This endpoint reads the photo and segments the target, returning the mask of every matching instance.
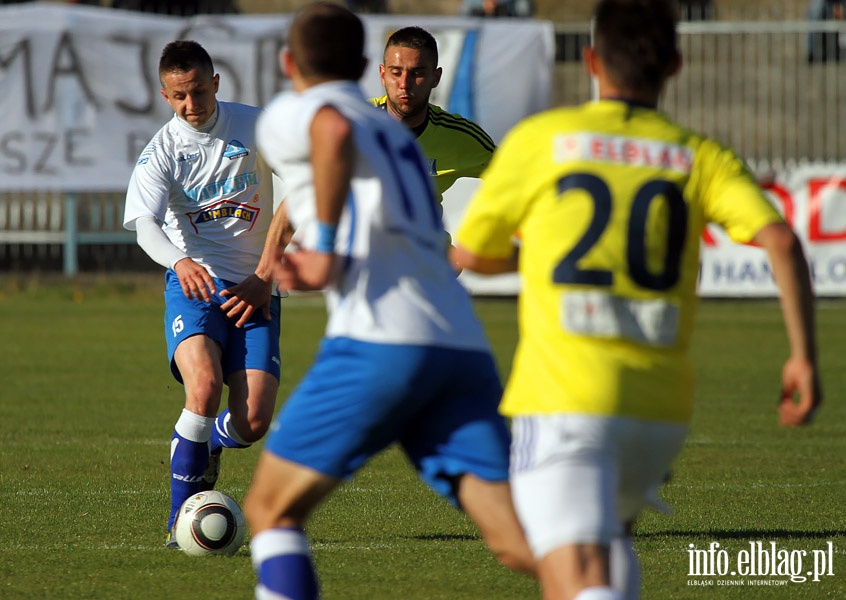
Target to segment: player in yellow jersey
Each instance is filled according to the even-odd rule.
[[[412,130],[427,159],[430,172],[434,179],[438,200],[442,201],[443,194],[460,177],[478,178],[489,163],[495,147],[493,140],[478,124],[457,114],[452,114],[429,102],[431,92],[440,82],[442,70],[438,65],[438,51],[436,39],[427,30],[412,26],[397,30],[387,40],[379,75],[386,92],[384,97],[370,99],[373,104],[385,110]]]
[[[814,328],[813,295],[807,262],[797,237],[763,195],[741,158],[715,141],[677,125],[656,109],[665,82],[680,69],[676,7],[668,0],[600,0],[594,12],[594,44],[583,52],[586,68],[598,83],[599,100],[579,107],[555,109],[524,119],[502,141],[457,233],[454,260],[462,267],[488,275],[518,269],[523,277],[519,304],[520,340],[501,410],[512,418],[511,484],[516,507],[538,563],[545,599],[607,600],[639,597],[639,568],[626,532],[642,508],[654,497],[687,434],[693,395],[693,370],[688,352],[694,320],[700,237],[707,222],[720,224],[736,242],[756,242],[767,252],[779,290],[791,352],[782,371],[781,423],[792,426],[808,423],[821,399]],[[518,257],[511,240],[516,230],[522,233]]]

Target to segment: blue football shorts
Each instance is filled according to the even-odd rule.
[[[452,482],[455,476],[471,473],[486,481],[507,481],[510,434],[504,418],[497,411],[503,388],[493,359],[488,352],[406,345],[374,344],[346,338],[327,338],[322,341],[314,363],[278,414],[265,444],[266,451],[338,479],[348,478],[370,458],[394,442],[398,442],[423,480],[438,493],[457,505]]]
[[[275,296],[271,297],[271,320],[266,320],[261,311],[256,311],[242,329],[235,326],[237,319],[229,319],[219,306],[228,299],[219,296],[220,291],[236,284],[225,280],[214,278],[217,294],[211,295],[211,302],[186,298],[174,271],[169,269],[165,276],[165,314],[164,323],[169,363],[173,374],[177,381],[184,382],[174,360],[174,353],[180,342],[194,335],[205,335],[216,341],[223,350],[222,365],[225,382],[231,373],[248,369],[263,370],[280,379],[280,298]]]

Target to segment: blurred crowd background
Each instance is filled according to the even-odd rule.
[[[589,16],[593,3],[583,0],[347,0],[340,3],[358,12],[367,13],[462,15],[502,17],[531,17],[556,21],[585,21]],[[842,14],[843,0],[679,0],[682,16],[687,20],[721,19],[726,20],[749,19],[776,20],[814,18],[843,18],[834,15]],[[151,0],[68,0],[68,3],[94,5],[112,8],[188,16],[200,14],[251,13],[291,13],[308,4],[310,0],[181,0],[173,1]],[[13,4],[18,2],[0,1],[0,4]]]

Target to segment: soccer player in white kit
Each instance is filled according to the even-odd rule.
[[[502,388],[492,355],[468,295],[459,283],[445,253],[445,232],[423,157],[407,127],[368,103],[357,84],[365,66],[363,25],[355,15],[339,5],[318,2],[295,16],[281,61],[295,88],[274,98],[258,122],[259,148],[288,186],[286,204],[298,250],[284,254],[276,276],[281,289],[325,290],[329,312],[327,328],[314,364],[282,408],[272,428],[244,504],[252,534],[251,555],[258,574],[257,598],[309,599],[320,594],[303,523],[323,498],[377,453],[397,441],[425,482],[473,518],[488,546],[511,568],[533,573],[534,564],[513,510],[507,480],[509,435],[503,418],[496,411]]]
[[[272,285],[273,246],[282,244],[282,229],[271,228],[274,211],[272,172],[256,150],[255,125],[260,108],[215,100],[220,79],[207,52],[195,41],[175,41],[164,47],[158,67],[162,94],[175,113],[147,145],[136,164],[127,190],[124,227],[137,231],[138,244],[165,269],[165,331],[172,374],[185,387],[185,406],[175,425],[171,446],[171,504],[166,547],[178,547],[172,534],[175,516],[183,501],[203,489],[212,489],[217,479],[222,448],[244,448],[261,438],[269,427],[273,414],[280,373],[279,334],[279,298]],[[219,413],[224,383],[229,387],[228,408]],[[266,243],[268,260],[260,261]]]

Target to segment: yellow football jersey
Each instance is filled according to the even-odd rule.
[[[443,201],[443,194],[458,178],[465,177],[478,178],[488,165],[496,145],[488,134],[477,124],[459,115],[449,113],[436,105],[429,104],[428,118],[422,126],[413,130],[429,164],[430,174],[433,176],[439,202]],[[385,109],[387,100],[386,95],[379,98],[371,98],[370,102],[380,108]]]
[[[719,224],[736,242],[749,242],[764,225],[782,220],[737,155],[714,141],[676,125],[658,111],[610,99],[571,108],[554,109],[523,120],[504,138],[493,159],[456,235],[457,243],[480,257],[504,258],[513,254],[513,234],[519,230],[522,285],[519,303],[520,339],[502,406],[505,415],[568,413],[627,416],[657,421],[688,422],[692,411],[693,371],[688,352],[694,322],[701,233],[708,222]]]

